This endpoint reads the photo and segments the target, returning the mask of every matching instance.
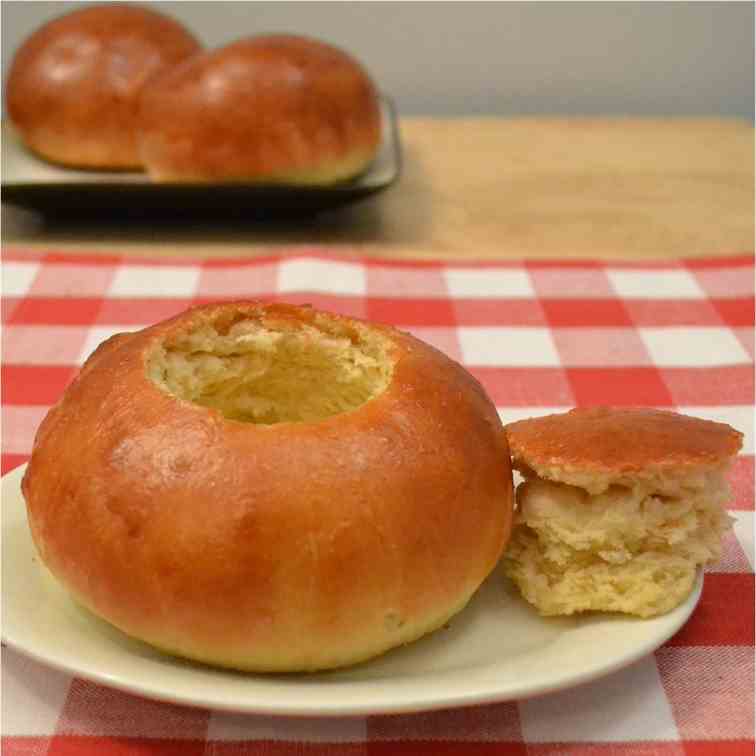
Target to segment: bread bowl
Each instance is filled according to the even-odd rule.
[[[496,410],[477,382],[460,366],[431,347],[398,330],[301,307],[240,302],[202,306],[134,334],[118,334],[99,347],[40,426],[22,485],[32,535],[44,564],[81,604],[128,634],[172,654],[215,665],[260,672],[325,670],[362,661],[438,628],[463,607],[496,564],[508,539],[512,513],[512,480],[507,445]]]
[[[160,13],[138,5],[110,3],[88,6],[72,11],[45,24],[26,39],[14,56],[8,76],[6,91],[7,112],[17,132],[28,147],[46,160],[66,166],[93,169],[140,169],[135,132],[139,97],[145,84],[159,72],[184,60],[200,50],[200,45],[191,33],[176,21]]]
[[[727,425],[667,411],[638,408],[593,407],[511,423],[506,429],[515,467],[526,479],[517,489],[517,509],[512,538],[504,562],[505,571],[526,599],[544,615],[566,615],[588,611],[611,611],[650,617],[670,611],[685,600],[693,588],[698,568],[720,559],[722,536],[731,526],[725,507],[730,496],[726,473],[742,443],[742,434]]]
[[[381,117],[377,91],[368,73],[354,57],[327,43],[297,35],[269,34],[246,38],[194,57],[159,78],[142,97],[140,120],[140,158],[152,180],[164,182],[233,182],[308,185],[328,185],[355,177],[366,169],[377,153],[381,137]]]

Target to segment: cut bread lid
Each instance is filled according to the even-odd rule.
[[[580,487],[592,494],[602,493],[614,484],[629,487],[641,486],[665,495],[678,496],[689,490],[698,490],[710,486],[713,476],[717,477],[725,471],[742,446],[743,434],[728,425],[663,410],[640,408],[591,407],[574,409],[568,412],[519,421],[506,426],[506,432],[515,467],[526,477],[537,477]]]

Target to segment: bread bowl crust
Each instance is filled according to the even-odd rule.
[[[170,652],[213,664],[257,671],[317,670],[358,662],[433,630],[462,608],[499,559],[511,529],[512,482],[507,445],[496,410],[475,380],[455,362],[407,334],[372,324],[392,342],[394,373],[387,390],[356,409],[315,423],[281,423],[264,426],[238,422],[164,392],[145,376],[146,355],[170,334],[234,307],[252,317],[312,322],[316,311],[291,306],[236,303],[201,307],[134,334],[118,335],[100,346],[41,425],[22,484],[33,538],[48,569],[87,607],[127,633]],[[357,321],[330,316],[347,325]]]
[[[366,168],[377,152],[381,136],[381,117],[377,92],[371,78],[356,59],[341,50],[323,42],[295,35],[269,34],[242,39],[224,47],[199,55],[163,75],[143,96],[141,106],[140,157],[154,181],[227,181],[316,184],[328,184],[355,176]]]
[[[140,167],[135,134],[139,96],[146,83],[159,72],[182,61],[200,50],[200,43],[178,22],[160,13],[135,5],[114,3],[81,8],[52,20],[35,31],[21,46],[14,57],[7,82],[6,97],[9,116],[16,129],[29,148],[47,160],[67,166],[100,169],[136,169]]]

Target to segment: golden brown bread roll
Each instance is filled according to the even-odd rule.
[[[104,169],[138,169],[140,165],[136,146],[135,129],[139,95],[146,82],[157,73],[200,51],[200,44],[181,24],[159,13],[139,6],[115,3],[87,7],[73,11],[42,26],[27,39],[15,54],[7,81],[6,98],[10,119],[29,148],[50,161],[72,167]]]
[[[200,307],[134,334],[120,334],[99,347],[40,427],[23,484],[32,535],[45,564],[82,604],[130,635],[172,653],[213,664],[256,671],[316,670],[365,660],[436,629],[462,608],[496,564],[508,539],[512,512],[512,481],[507,443],[496,411],[478,383],[464,369],[428,345],[393,329],[295,306],[234,303]]]
[[[242,40],[195,57],[163,76],[144,94],[141,111],[140,156],[151,178],[158,181],[261,182],[321,185],[351,178],[364,171],[376,154],[382,133],[378,94],[368,74],[354,58],[333,46],[311,39],[289,35],[263,35]]]
[[[694,584],[698,566],[716,561],[720,556],[722,535],[731,525],[725,507],[730,495],[725,473],[742,443],[742,434],[727,425],[666,411],[593,407],[511,423],[506,429],[514,466],[526,479],[517,489],[517,510],[511,543],[504,560],[505,570],[527,600],[546,616],[587,611],[616,611],[648,617],[669,611],[686,599]]]

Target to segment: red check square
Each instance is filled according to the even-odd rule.
[[[75,366],[51,365],[40,366],[34,365],[23,365],[3,364],[2,369],[2,387],[3,403],[7,405],[42,405],[49,406],[57,402],[65,389],[77,374],[78,370]]]
[[[23,299],[18,305],[9,320],[11,324],[42,325],[89,325],[95,323],[104,301],[98,298],[47,298],[39,297]]]
[[[527,756],[685,756],[683,745],[677,742],[654,741],[646,742],[641,741],[629,743],[616,742],[608,743],[576,743],[572,742],[554,743],[538,743],[528,744]]]
[[[483,742],[435,741],[410,740],[400,741],[370,742],[365,751],[345,752],[343,756],[498,756],[527,756],[529,752],[527,745],[522,742]],[[302,756],[342,756],[341,750],[322,750],[324,751],[305,752]],[[280,756],[287,755],[291,752],[282,751]]]
[[[45,756],[79,756],[83,753],[90,753],[105,756],[205,756],[209,753],[203,740],[160,739],[101,735],[97,737],[74,735],[57,735],[51,741]]]
[[[451,302],[454,314],[452,322],[462,326],[546,326],[545,314],[541,304],[538,300],[521,298],[511,299],[479,298],[481,299],[455,299]]]
[[[731,326],[736,327],[744,327],[753,326],[754,322],[754,297],[740,299],[719,299],[711,300],[713,305],[721,317],[722,321]]]
[[[753,739],[754,729],[754,658],[753,637],[747,646],[689,647],[665,646],[655,652],[663,685],[665,689],[681,736],[684,740]],[[748,610],[753,611],[753,604]]]
[[[47,756],[51,741],[51,737],[27,736],[14,736],[2,738],[2,756]]]
[[[620,407],[639,406],[672,406],[674,402],[658,368],[652,367],[573,367],[566,370],[570,385],[574,393],[577,406],[616,406]]]
[[[753,644],[754,634],[754,575],[746,573],[721,573],[709,572],[705,576],[702,596],[696,609],[686,624],[667,644],[671,646],[747,646]],[[727,621],[723,622],[722,617],[727,617]]]
[[[513,703],[498,704],[386,717],[373,717],[368,720],[368,736],[371,741],[388,741],[395,742],[399,740],[428,741],[439,743],[445,741],[466,741],[480,739],[482,735],[488,740],[498,743],[522,743],[522,735],[517,705]],[[475,738],[470,738],[466,733],[475,733]]]
[[[448,326],[454,323],[455,319],[453,303],[447,299],[379,298],[370,296],[366,302],[366,317],[370,320],[382,323],[396,325],[400,327],[413,326]]]
[[[541,304],[545,313],[547,321],[552,327],[576,327],[580,326],[595,327],[603,326],[612,327],[631,326],[632,321],[624,303],[616,299],[542,299]]]
[[[754,756],[754,739],[748,739],[705,740],[695,741],[687,740],[683,743],[685,750],[685,756]]]

